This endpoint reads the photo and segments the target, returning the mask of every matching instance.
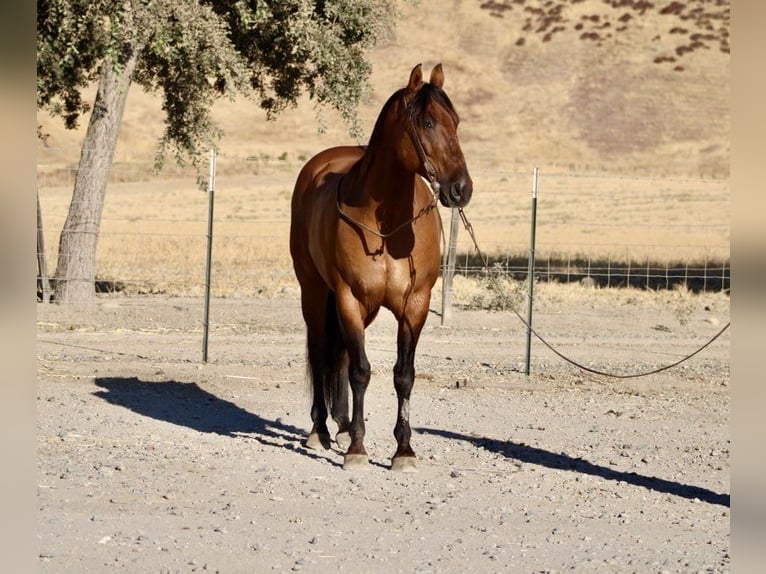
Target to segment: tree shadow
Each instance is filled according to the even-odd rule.
[[[417,432],[438,436],[452,440],[463,440],[476,446],[518,461],[558,470],[567,470],[600,477],[606,480],[622,481],[632,485],[688,499],[698,499],[707,503],[730,507],[730,494],[722,494],[703,488],[630,472],[625,472],[594,464],[583,459],[555,453],[520,443],[490,439],[485,437],[474,437],[440,429],[418,428]]]
[[[155,382],[143,381],[135,377],[100,377],[95,379],[95,384],[102,389],[93,394],[112,404],[121,406],[141,415],[192,429],[204,433],[211,433],[234,437],[251,438],[265,445],[291,450],[308,457],[328,462],[336,466],[342,466],[336,461],[303,447],[306,431],[277,419],[271,420],[249,412],[233,403],[219,398],[201,388],[195,383],[186,383],[174,381]]]

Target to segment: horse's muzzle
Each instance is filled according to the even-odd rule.
[[[439,199],[443,206],[448,207],[463,207],[468,204],[471,198],[473,190],[473,185],[470,176],[466,173],[464,176],[455,181],[443,183],[439,185]]]

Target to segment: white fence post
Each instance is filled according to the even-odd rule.
[[[527,315],[526,351],[525,370],[527,377],[530,373],[531,352],[532,318],[534,290],[535,256],[536,230],[536,219],[538,188],[538,181],[539,169],[535,166],[533,174],[532,205],[530,247],[529,251],[528,272],[527,276],[528,286]]]

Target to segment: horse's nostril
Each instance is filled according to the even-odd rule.
[[[442,186],[443,194],[441,194],[442,203],[446,206],[455,207],[461,207],[467,204],[472,194],[472,182],[470,177],[462,177],[456,180],[446,183]]]
[[[462,182],[455,182],[450,187],[450,194],[451,198],[455,200],[459,200],[462,196],[463,191],[463,187],[464,187]]]

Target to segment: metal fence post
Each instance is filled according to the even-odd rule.
[[[525,372],[526,376],[530,375],[531,352],[532,321],[534,288],[535,256],[536,228],[536,219],[539,169],[535,167],[533,173],[532,206],[530,244],[527,279],[528,283],[527,318],[526,349]]]
[[[203,333],[203,362],[207,363],[208,357],[209,310],[211,280],[211,274],[212,252],[213,230],[214,197],[215,181],[216,159],[216,154],[213,148],[210,154],[210,169],[208,194],[209,195],[207,236],[206,272],[204,306]]]

